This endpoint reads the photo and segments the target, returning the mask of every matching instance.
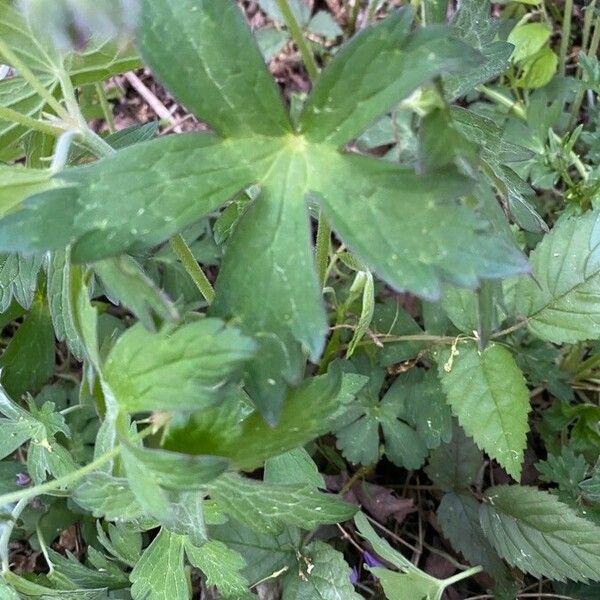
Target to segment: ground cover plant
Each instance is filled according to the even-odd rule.
[[[194,598],[373,599],[600,598],[600,109],[600,8],[595,0],[446,1],[162,0],[22,0],[0,0],[0,468],[0,598],[178,600]]]

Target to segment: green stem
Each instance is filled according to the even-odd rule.
[[[323,211],[320,210],[317,234],[316,247],[316,261],[318,277],[319,282],[322,288],[325,285],[327,273],[331,234],[331,229],[324,217]]]
[[[181,261],[186,271],[190,276],[198,289],[209,305],[214,301],[215,296],[215,292],[210,282],[193,255],[188,245],[182,235],[179,234],[170,240],[170,245],[173,251]]]
[[[4,573],[8,571],[10,567],[9,562],[9,544],[11,535],[16,523],[24,509],[25,509],[30,499],[24,499],[20,499],[12,511],[10,521],[4,524],[4,528],[0,537],[0,553],[2,557],[2,572]]]
[[[107,127],[110,133],[114,133],[116,130],[114,119],[111,107],[108,101],[103,84],[99,81],[95,86],[96,90],[103,113]]]
[[[483,85],[479,85],[476,89],[491,100],[507,108],[517,116],[522,119],[527,119],[526,111],[520,102],[511,99],[498,92]]]
[[[577,369],[574,374],[574,380],[579,380],[585,378],[586,375],[590,374],[593,369],[600,365],[600,354],[592,356],[581,363]]]
[[[16,70],[47,103],[56,113],[62,119],[68,122],[70,117],[67,112],[57,99],[48,90],[39,80],[29,68],[12,50],[0,37],[0,52],[8,63]]]
[[[298,22],[287,0],[276,0],[278,6],[293,39],[300,53],[310,79],[313,81],[317,78],[319,70],[313,54],[306,40]]]
[[[589,48],[585,54],[590,58],[596,57],[600,43],[600,17],[597,17],[595,21],[593,33]],[[572,106],[571,111],[570,127],[573,128],[578,120],[585,93],[585,90],[580,90],[577,94]],[[587,80],[587,75],[583,80]]]
[[[483,566],[476,566],[455,575],[449,578],[443,580],[444,585],[447,587],[465,579],[478,573],[483,571]]]
[[[113,154],[115,151],[103,138],[87,127],[79,132],[80,143],[84,146],[98,158],[102,158]]]
[[[0,506],[16,502],[28,501],[35,497],[55,491],[59,489],[67,489],[74,483],[78,481],[86,475],[93,472],[117,456],[122,448],[118,445],[109,451],[83,467],[54,480],[26,489],[0,495]]]
[[[352,36],[356,31],[357,22],[360,9],[363,0],[354,0],[354,4],[351,11],[347,29],[349,36]]]
[[[64,128],[46,121],[35,119],[5,106],[0,106],[0,120],[13,122],[28,128],[56,137],[58,137],[65,132]]]
[[[571,34],[571,26],[573,7],[573,0],[565,0],[565,3],[563,17],[561,32],[561,41],[559,55],[559,72],[564,76],[566,65],[568,48]]]

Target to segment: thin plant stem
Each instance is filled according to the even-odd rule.
[[[276,0],[278,6],[292,37],[300,53],[310,79],[313,81],[317,78],[319,70],[313,54],[306,40],[298,22],[287,0]]]
[[[18,519],[23,511],[26,507],[30,499],[21,498],[11,512],[11,518],[4,526],[0,539],[0,552],[2,556],[2,572],[4,573],[8,571],[10,567],[9,562],[9,547],[10,537]]]
[[[447,587],[476,574],[483,571],[483,566],[476,566],[455,575],[449,578],[443,580],[446,587]]]
[[[69,114],[62,105],[40,81],[24,62],[16,55],[6,42],[0,38],[0,52],[11,66],[19,72],[19,73],[31,86],[47,103],[56,113],[62,120],[69,121]]]
[[[170,240],[170,245],[172,250],[180,260],[186,271],[193,281],[198,289],[209,305],[214,301],[215,295],[214,289],[200,266],[193,255],[188,245],[182,235],[178,234]]]
[[[65,132],[65,128],[47,121],[36,119],[23,114],[8,107],[0,106],[0,120],[13,122],[28,128],[56,137],[60,136]]]
[[[320,211],[319,216],[316,244],[316,262],[318,279],[322,288],[325,284],[327,275],[330,244],[331,236],[331,229],[326,220],[322,211]]]
[[[358,17],[362,3],[362,0],[354,0],[354,5],[353,5],[348,24],[348,34],[352,35],[356,32]]]
[[[16,502],[28,501],[35,497],[62,489],[65,490],[85,476],[95,471],[118,455],[122,447],[118,445],[88,464],[63,476],[48,482],[29,488],[0,495],[0,506]]]
[[[561,40],[559,54],[559,73],[563,75],[565,74],[567,55],[571,32],[571,27],[573,7],[573,0],[565,0],[564,11],[561,32]]]
[[[595,19],[594,25],[594,29],[588,50],[587,50],[586,55],[591,58],[595,57],[598,51],[600,44],[600,16]],[[581,89],[577,94],[575,99],[571,108],[571,112],[570,127],[574,127],[577,122],[585,94],[585,90]],[[584,77],[584,81],[588,78],[587,77]]]
[[[585,10],[584,22],[582,34],[582,40],[581,51],[587,52],[590,34],[597,0],[592,0]],[[578,76],[580,73],[581,69],[578,67]]]
[[[104,117],[107,127],[110,133],[114,133],[116,130],[113,113],[109,102],[108,101],[103,84],[101,82],[97,82],[95,86],[99,101]]]

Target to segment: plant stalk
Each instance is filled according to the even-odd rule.
[[[559,73],[563,75],[565,74],[567,55],[571,32],[571,27],[573,7],[573,0],[565,0],[564,11],[561,32],[561,40],[559,54]]]
[[[18,502],[12,511],[10,521],[4,524],[4,528],[0,537],[0,553],[2,557],[2,573],[8,572],[10,568],[9,559],[9,548],[8,548],[12,532],[21,514],[26,507],[30,499],[22,498]]]
[[[16,502],[28,501],[35,497],[61,489],[66,489],[86,475],[91,473],[117,456],[122,447],[118,445],[109,451],[83,467],[54,480],[26,489],[8,493],[0,496],[0,506]]]
[[[36,119],[23,114],[8,107],[0,106],[0,120],[13,122],[28,128],[56,137],[58,137],[64,133],[65,129],[58,125],[53,124],[47,121]]]
[[[103,84],[99,81],[95,86],[96,90],[107,127],[110,133],[114,133],[116,130],[114,119],[111,107],[108,101]]]
[[[585,52],[588,57],[592,58],[597,55],[600,44],[600,16],[595,19],[594,29],[588,50]],[[582,89],[578,92],[571,108],[571,112],[570,127],[573,128],[577,122],[585,94],[585,90]],[[586,81],[587,77],[582,80]]]
[[[214,289],[200,266],[193,255],[188,245],[182,235],[178,234],[169,241],[172,250],[180,260],[186,271],[194,282],[196,286],[209,305],[214,301],[215,295]]]
[[[465,579],[478,573],[483,571],[483,566],[476,566],[455,575],[449,578],[442,580],[446,587],[447,587]]]
[[[331,233],[331,229],[326,221],[322,210],[321,209],[319,216],[316,244],[316,261],[318,280],[321,287],[325,285],[327,275]]]
[[[310,79],[313,81],[317,78],[319,70],[313,54],[306,40],[298,22],[287,0],[276,0],[279,9],[283,17],[293,39],[300,53]]]

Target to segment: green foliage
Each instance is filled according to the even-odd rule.
[[[600,576],[600,411],[597,400],[600,364],[600,195],[598,49],[600,17],[589,7],[575,20],[547,0],[493,3],[479,0],[423,0],[399,9],[390,1],[315,3],[311,1],[159,0],[0,0],[0,598],[184,600],[201,596],[240,600],[269,595],[288,600],[387,598],[391,600],[441,599],[451,585],[455,596],[511,598],[535,588],[544,596],[596,598]],[[120,128],[137,113],[128,106],[137,94],[168,119]],[[140,77],[113,77],[144,66]]]
[[[554,496],[532,488],[517,486],[498,486],[487,491],[488,502],[480,508],[480,519],[483,530],[499,554],[511,564],[538,576],[547,575],[559,580],[567,578],[577,581],[597,580],[599,567],[598,527],[580,518],[567,506],[559,502]]]
[[[474,344],[465,344],[441,354],[439,360],[441,381],[453,411],[466,433],[472,437],[481,449],[497,460],[515,479],[519,479],[528,429],[527,416],[530,409],[528,391],[522,374],[508,350],[494,343],[481,352]]]

